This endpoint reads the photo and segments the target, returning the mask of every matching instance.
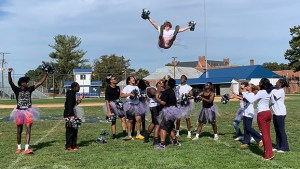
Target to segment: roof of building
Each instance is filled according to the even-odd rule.
[[[176,65],[176,66],[181,67],[191,67],[195,68],[198,64],[198,61],[191,61],[189,62],[178,62]]]
[[[280,78],[280,76],[279,76],[270,70],[263,67],[264,66],[258,65],[251,65],[249,66],[243,66],[227,68],[216,69],[208,70],[208,75],[209,78],[226,78],[226,77],[230,78],[234,78],[240,80],[249,80],[253,78]],[[199,77],[202,78],[206,78],[206,74],[207,72],[205,72]]]
[[[174,67],[172,66],[164,66],[164,67],[156,69],[155,72],[151,73],[151,74],[144,78],[145,80],[160,79],[164,77],[164,76],[168,76],[168,75],[174,78]],[[196,69],[195,68],[187,67],[180,67],[176,66],[175,69],[175,79],[180,79],[181,75],[185,75],[189,78],[199,78],[202,73]]]
[[[183,67],[193,67],[193,68],[197,67],[198,63],[198,61],[190,61],[188,62],[178,62],[176,66]],[[207,60],[208,65],[215,67],[213,66],[228,66],[228,64],[227,64],[223,61],[217,61],[211,60]]]
[[[228,77],[223,77],[225,78],[220,77],[222,78],[198,78],[188,79],[186,83],[190,85],[207,84],[205,83],[210,82],[214,84],[221,84],[232,83],[233,80],[237,80],[236,79]],[[180,79],[176,79],[176,84],[181,84]]]
[[[92,69],[88,69],[76,68],[77,69],[73,69],[74,74],[75,72],[78,73],[92,73]]]

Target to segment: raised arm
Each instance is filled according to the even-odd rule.
[[[180,28],[178,32],[181,33],[179,32],[183,32],[190,29],[192,27],[190,26],[186,26],[188,27]]]
[[[8,80],[11,87],[14,87],[15,85],[12,80],[11,73],[13,70],[13,68],[8,68]]]
[[[46,73],[44,77],[38,82],[34,85],[36,89],[37,88],[39,87],[39,86],[43,84],[43,83],[47,78],[48,77],[48,73]]]
[[[150,18],[148,19],[149,21],[155,28],[156,29],[158,30],[159,26]]]

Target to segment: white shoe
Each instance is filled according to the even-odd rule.
[[[239,136],[233,140],[238,141],[243,140],[243,136]]]
[[[191,140],[195,140],[193,141],[198,140],[199,140],[199,137],[195,137]]]
[[[214,136],[214,140],[216,141],[220,138],[218,136]]]
[[[278,150],[275,152],[280,153],[284,153],[286,152],[282,150]]]
[[[278,150],[275,148],[273,148],[272,151],[275,152]]]

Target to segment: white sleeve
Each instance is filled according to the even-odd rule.
[[[191,91],[192,89],[192,87],[190,86],[188,86],[188,91]]]
[[[122,93],[126,94],[130,93],[128,92],[129,88],[128,86],[127,86],[123,88]]]
[[[274,101],[275,99],[276,101],[283,97],[284,97],[284,92],[281,92],[284,90],[276,90],[278,91],[273,90],[272,93],[272,95],[276,97],[276,100],[274,97]]]
[[[254,94],[254,97],[252,97],[246,94],[246,92],[242,92],[243,96],[248,102],[253,103],[259,99],[263,98],[264,94],[261,90],[259,91],[258,92],[255,96]]]

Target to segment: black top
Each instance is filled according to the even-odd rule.
[[[175,92],[173,89],[170,88],[162,92],[161,96],[160,97],[161,100],[165,102],[167,103],[163,106],[168,107],[173,106],[177,106],[177,102]]]
[[[15,86],[11,86],[16,96],[17,104],[17,109],[26,109],[31,107],[32,106],[31,97],[32,92],[35,90],[35,86],[31,86],[24,90],[21,89],[21,88],[14,85]]]
[[[203,100],[202,103],[203,107],[205,108],[209,108],[213,106],[214,104],[212,100],[212,102],[208,102]],[[211,93],[207,96],[202,95],[203,98],[210,99],[210,98],[213,93]]]
[[[68,90],[70,91],[67,91],[66,96],[65,106],[64,113],[64,118],[72,116],[75,116],[74,112],[74,108],[77,104],[76,99],[76,92],[72,90]]]
[[[113,101],[119,99],[120,95],[120,90],[119,86],[117,86],[114,88],[113,88],[109,85],[108,85],[105,91],[105,100],[109,101]]]

